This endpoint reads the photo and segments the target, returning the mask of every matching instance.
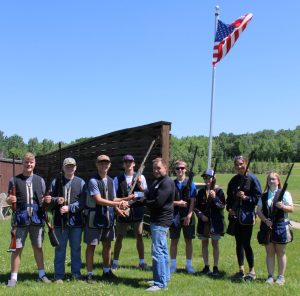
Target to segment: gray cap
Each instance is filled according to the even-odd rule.
[[[214,170],[212,169],[206,169],[201,176],[201,177],[208,176],[212,177],[214,174]]]

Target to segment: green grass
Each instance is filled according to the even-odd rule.
[[[22,259],[18,283],[16,289],[9,289],[5,287],[10,271],[10,254],[6,252],[10,238],[10,220],[0,221],[1,234],[0,239],[1,250],[0,255],[1,270],[0,275],[0,295],[116,295],[149,295],[144,291],[147,286],[146,281],[151,279],[152,273],[137,270],[137,253],[135,249],[135,240],[129,237],[125,239],[120,259],[121,268],[115,272],[119,278],[118,282],[110,283],[101,281],[101,246],[97,247],[95,259],[95,271],[98,281],[95,285],[90,285],[84,282],[66,282],[62,285],[53,284],[45,285],[36,281],[36,268],[30,244],[27,240]],[[178,250],[178,264],[179,272],[172,275],[168,290],[163,292],[164,295],[210,295],[279,295],[298,295],[300,287],[300,264],[299,243],[300,231],[295,229],[295,239],[293,243],[287,245],[288,262],[286,274],[286,285],[282,287],[276,286],[268,286],[264,283],[267,273],[265,263],[265,249],[256,242],[257,224],[253,236],[252,245],[254,250],[256,271],[258,278],[254,283],[239,283],[231,281],[231,277],[237,270],[234,239],[226,234],[220,241],[220,262],[219,267],[224,276],[218,279],[194,275],[189,275],[184,272],[185,261],[184,248],[184,240],[180,239]],[[54,251],[46,237],[44,247],[46,271],[49,277],[53,279],[53,261]],[[203,261],[201,255],[200,241],[196,238],[193,242],[194,248],[193,266],[199,271],[203,268]],[[151,256],[150,252],[151,242],[150,238],[145,238],[145,260],[151,264]],[[70,274],[70,257],[68,252],[66,263],[66,271]],[[82,244],[82,257],[84,262],[85,244]],[[84,266],[81,273],[85,274]],[[211,259],[211,246],[210,248],[210,261]]]

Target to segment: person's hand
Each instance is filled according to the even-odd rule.
[[[215,190],[211,190],[209,191],[209,195],[213,200],[216,196],[216,194]]]
[[[134,193],[131,194],[127,196],[131,199],[128,200],[135,200],[136,199]]]
[[[209,220],[207,216],[203,215],[202,216],[201,218],[203,222],[208,222]]]
[[[178,204],[176,204],[180,207],[187,207],[187,202],[183,200],[178,201]]]
[[[190,223],[191,218],[188,216],[187,215],[184,219],[183,224],[184,226],[188,226]]]
[[[272,228],[273,223],[272,222],[269,218],[265,220],[265,224],[270,228]]]
[[[51,199],[52,199],[51,195],[45,195],[42,200],[42,203],[49,204],[51,203]]]
[[[126,210],[129,206],[127,201],[123,201],[119,202],[119,203],[118,207],[122,210]]]
[[[277,208],[283,210],[284,209],[284,205],[282,201],[277,201],[275,205]]]
[[[244,191],[238,191],[236,195],[238,196],[236,197],[242,198],[240,199],[244,200],[248,197],[246,196]]]
[[[66,204],[64,207],[63,205],[60,209],[60,213],[63,214],[68,213],[69,212],[69,208]]]
[[[57,198],[57,202],[60,206],[61,205],[63,204],[65,200],[64,201],[64,197],[59,197]]]
[[[126,217],[127,216],[125,212],[126,211],[121,210],[121,209],[117,207],[115,208],[117,216],[122,217]]]
[[[17,199],[15,195],[9,194],[6,200],[8,204],[16,203]]]

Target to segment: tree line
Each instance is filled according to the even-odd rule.
[[[300,125],[293,130],[281,130],[277,131],[271,130],[265,130],[254,133],[250,133],[235,135],[232,133],[221,133],[217,136],[213,137],[213,154],[212,165],[214,165],[215,159],[218,158],[218,172],[225,173],[233,173],[233,167],[232,162],[234,157],[238,155],[248,156],[251,151],[255,151],[254,161],[251,166],[252,171],[256,173],[264,173],[270,169],[274,169],[281,173],[285,173],[288,166],[287,164],[291,162],[300,162]],[[198,174],[207,167],[208,149],[208,137],[204,136],[194,136],[178,138],[172,135],[170,149],[170,162],[171,166],[177,159],[183,159],[190,165],[196,145],[198,148],[195,164],[194,173]],[[44,139],[40,142],[36,137],[30,138],[26,144],[20,135],[13,135],[9,137],[5,136],[4,132],[0,131],[0,157],[5,158],[12,158],[14,154],[16,158],[21,158],[27,150],[37,155],[42,155],[58,149],[59,144],[49,139]],[[67,145],[79,143],[91,138],[80,138],[68,143],[61,142],[63,147]]]

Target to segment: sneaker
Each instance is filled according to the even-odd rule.
[[[88,275],[87,276],[87,283],[92,284],[94,284],[96,282],[94,276],[95,275],[90,274]]]
[[[40,278],[39,279],[39,280],[46,284],[50,284],[52,282],[46,277],[48,276],[44,275]]]
[[[220,274],[217,266],[213,266],[213,269],[212,276],[219,276]]]
[[[200,273],[202,275],[207,275],[211,274],[211,272],[209,268],[210,267],[206,265],[202,270]]]
[[[150,269],[148,265],[145,263],[140,263],[138,267],[139,267],[139,269],[146,271],[148,271]]]
[[[118,264],[114,263],[112,263],[111,268],[113,270],[115,270],[119,268]]]
[[[13,279],[12,280],[8,280],[7,287],[12,288],[16,286],[17,281]]]
[[[195,269],[191,266],[186,266],[186,269],[187,273],[192,274],[196,273],[195,272]]]
[[[244,280],[246,281],[250,281],[248,282],[253,281],[256,279],[256,274],[254,273],[248,272],[250,273],[248,273],[244,276]]]
[[[54,283],[59,284],[63,284],[63,280],[61,279],[56,279],[54,282]]]
[[[154,280],[149,280],[151,281],[147,281],[147,284],[149,287],[154,286]]]
[[[150,287],[145,290],[147,292],[156,292],[162,290],[160,289],[163,289],[158,286],[154,285]]]
[[[102,278],[104,279],[111,280],[117,279],[117,276],[111,271],[113,270],[109,270],[109,272],[103,272]]]
[[[72,280],[79,281],[84,281],[84,280],[82,275],[75,274],[77,275],[72,275]]]
[[[177,269],[176,266],[173,265],[170,267],[170,271],[171,273],[175,273]]]
[[[271,285],[274,283],[274,279],[273,276],[269,275],[267,280],[264,282]]]
[[[242,271],[237,272],[234,276],[234,278],[238,280],[242,280],[245,276],[244,272]]]
[[[285,280],[284,276],[280,275],[279,275],[276,281],[274,282],[279,285],[284,285],[285,284]]]

